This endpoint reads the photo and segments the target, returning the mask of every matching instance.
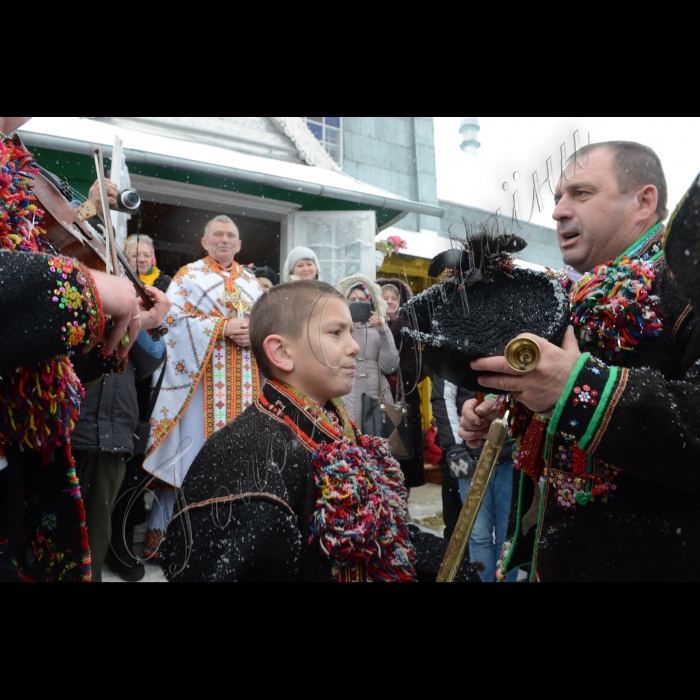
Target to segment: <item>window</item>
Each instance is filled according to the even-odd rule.
[[[332,158],[340,165],[342,165],[342,117],[303,117],[309,128],[316,137],[323,145]]]
[[[319,258],[323,281],[335,285],[349,276],[361,273],[375,280],[377,220],[375,211],[303,211],[292,213],[288,218],[288,228],[282,244],[282,258],[286,257],[294,248],[301,246],[311,248]]]

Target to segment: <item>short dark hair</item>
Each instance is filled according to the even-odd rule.
[[[271,378],[273,370],[264,350],[264,342],[270,335],[278,335],[294,341],[299,339],[305,331],[310,320],[316,310],[322,311],[325,305],[323,297],[334,297],[345,301],[334,287],[326,283],[318,281],[298,281],[275,287],[257,301],[252,310],[249,322],[251,346],[259,368],[264,376]]]
[[[633,191],[649,185],[655,186],[658,192],[658,203],[657,210],[660,220],[666,219],[669,215],[668,204],[668,186],[664,170],[660,159],[654,150],[649,147],[635,142],[613,141],[598,143],[583,147],[567,162],[572,163],[575,157],[579,164],[585,164],[589,153],[596,150],[605,149],[612,151],[614,158],[614,163],[618,178],[618,184],[622,194],[627,194]]]

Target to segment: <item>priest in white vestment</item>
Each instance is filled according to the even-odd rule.
[[[188,471],[207,439],[232,421],[257,400],[260,390],[260,376],[250,345],[248,318],[253,305],[264,292],[253,274],[234,261],[241,248],[240,234],[234,222],[227,216],[219,216],[207,224],[202,244],[208,257],[182,269],[174,278],[167,295],[173,303],[172,313],[165,321],[170,330],[166,340],[168,351],[163,385],[151,419],[152,432],[143,468],[163,484],[156,492],[147,540],[146,555],[155,558],[170,521],[178,495],[186,501],[187,497],[180,489]]]

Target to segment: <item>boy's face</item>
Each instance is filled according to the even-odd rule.
[[[294,369],[288,380],[295,388],[301,391],[321,405],[325,405],[329,400],[345,396],[352,391],[357,364],[356,359],[360,352],[360,348],[353,338],[354,326],[349,307],[345,301],[336,297],[322,297],[319,301],[306,329],[298,340],[288,344],[289,350],[293,357]]]

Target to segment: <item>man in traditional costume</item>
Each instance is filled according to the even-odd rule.
[[[257,400],[260,389],[260,374],[250,347],[248,317],[254,304],[263,294],[263,289],[252,272],[234,261],[241,248],[240,234],[234,222],[228,216],[219,216],[207,224],[202,244],[208,255],[203,260],[179,270],[167,294],[173,302],[172,314],[165,319],[170,332],[167,338],[168,354],[163,385],[151,420],[153,431],[143,468],[165,486],[157,490],[149,528],[146,554],[155,558],[172,516],[179,489],[188,471],[207,439],[227,425]]]
[[[90,271],[76,261],[54,254],[42,227],[43,212],[37,206],[31,183],[37,169],[32,155],[20,144],[4,137],[31,117],[0,117],[0,323],[4,334],[0,347],[0,577],[8,577],[8,552],[24,580],[48,582],[89,582],[91,578],[91,558],[83,501],[71,450],[70,432],[80,418],[83,389],[68,358],[90,352],[100,354],[95,366],[102,372],[123,365],[130,346],[120,345],[126,329],[134,341],[149,314],[140,311],[132,286],[127,281]],[[115,328],[102,346],[106,315],[110,315]]]
[[[542,349],[542,363],[530,374],[517,374],[500,358],[477,360],[471,368],[489,374],[479,379],[482,386],[512,395],[516,402],[515,436],[520,444],[515,464],[520,470],[511,522],[510,542],[505,547],[499,576],[532,561],[535,581],[700,581],[700,508],[700,426],[697,363],[700,351],[692,306],[670,274],[663,255],[664,221],[667,215],[667,187],[661,164],[654,151],[638,144],[608,142],[576,154],[559,182],[555,215],[564,260],[584,277],[569,284],[574,332],[569,334],[561,348],[536,338]],[[479,407],[472,401],[465,406],[461,434],[473,448],[480,444],[494,415],[492,400]]]

